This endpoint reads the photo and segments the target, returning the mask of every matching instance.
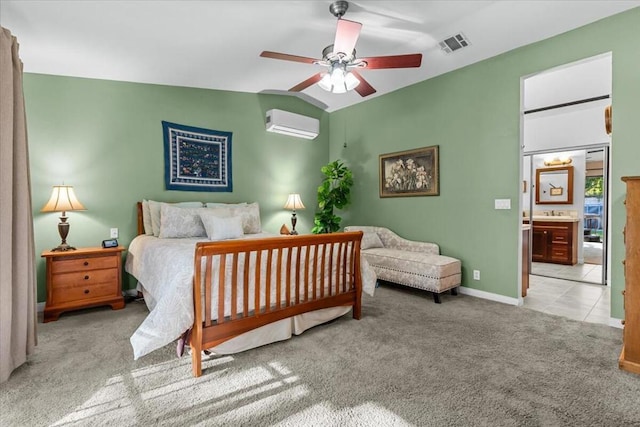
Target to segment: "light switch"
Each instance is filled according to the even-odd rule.
[[[510,199],[495,199],[494,201],[494,205],[496,210],[507,210],[511,209],[511,203]]]

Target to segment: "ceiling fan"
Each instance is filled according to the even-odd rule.
[[[324,66],[328,69],[316,74],[289,89],[289,91],[299,92],[317,83],[321,88],[334,93],[344,93],[350,90],[354,90],[363,97],[373,94],[377,91],[365,80],[358,70],[373,69],[408,68],[421,66],[422,53],[413,54],[357,58],[355,46],[363,24],[341,18],[347,11],[349,5],[347,1],[335,1],[330,5],[329,10],[338,20],[334,43],[323,49],[322,54],[322,59],[317,59],[275,52],[269,51],[263,51],[260,55],[261,57],[313,64]]]

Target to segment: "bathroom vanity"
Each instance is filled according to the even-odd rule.
[[[532,261],[539,262],[573,265],[577,263],[577,251],[578,229],[579,219],[576,217],[533,217],[532,232]]]

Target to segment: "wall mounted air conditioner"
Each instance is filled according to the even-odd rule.
[[[266,130],[270,132],[280,133],[286,135],[308,139],[313,139],[317,137],[319,133],[319,120],[314,118],[294,113],[276,109],[271,109],[266,112]]]

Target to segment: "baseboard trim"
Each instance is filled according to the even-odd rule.
[[[44,312],[45,304],[45,302],[39,302],[41,303],[37,303],[36,308],[38,313],[40,313]]]
[[[521,304],[518,299],[505,296],[475,289],[462,286],[460,286],[458,291],[462,294],[480,298],[511,305],[517,306]]]
[[[610,317],[609,322],[609,326],[620,329],[623,329],[622,320],[623,319],[621,319]]]

